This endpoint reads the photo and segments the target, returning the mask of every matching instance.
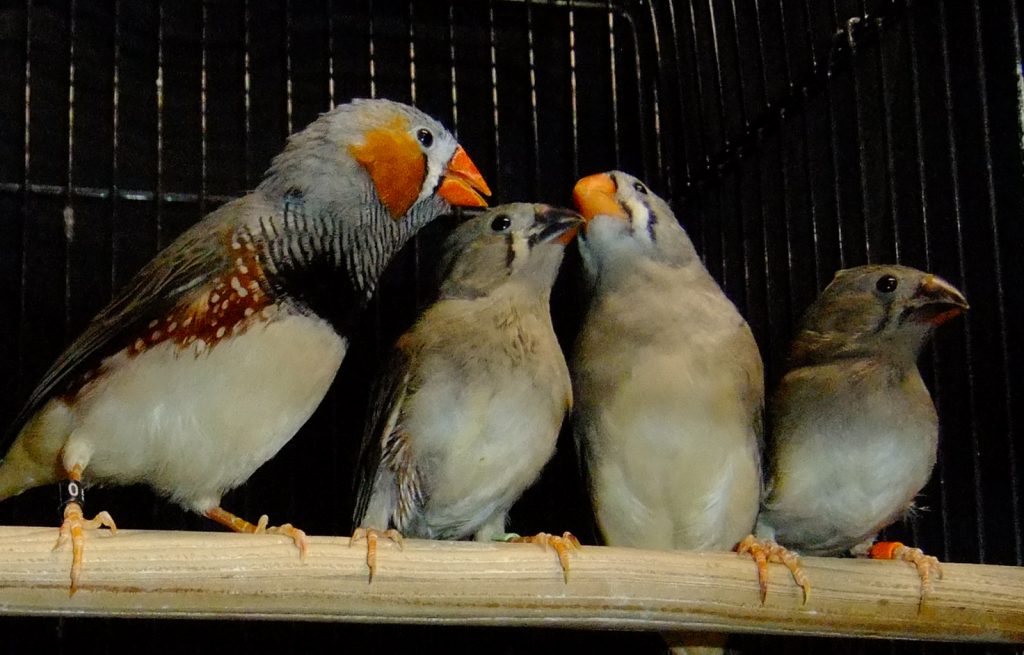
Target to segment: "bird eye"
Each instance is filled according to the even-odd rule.
[[[491,223],[491,229],[496,232],[500,232],[508,230],[512,222],[510,217],[504,214],[501,214],[494,218]]]
[[[648,191],[646,187],[640,182],[635,182],[633,185],[634,190],[639,193],[643,195],[647,195]]]
[[[426,148],[432,147],[434,136],[427,128],[421,128],[417,131],[416,136],[417,140]]]
[[[898,286],[898,282],[897,278],[891,275],[884,275],[877,280],[876,288],[879,292],[886,293],[892,293]]]

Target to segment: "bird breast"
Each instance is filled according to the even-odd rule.
[[[760,479],[755,423],[764,396],[760,358],[752,335],[734,307],[718,289],[705,284],[674,284],[657,287],[624,285],[614,292],[607,290],[595,300],[580,337],[574,361],[579,433],[586,453],[596,512],[606,539],[610,544],[662,548],[697,548],[730,547],[752,528],[757,509]]]
[[[277,452],[305,422],[325,394],[344,355],[346,343],[324,320],[280,311],[276,319],[257,323],[241,334],[223,340],[201,352],[181,348],[169,340],[136,353],[122,352],[104,362],[104,374],[87,385],[70,403],[74,418],[67,449],[92,452],[85,479],[115,483],[145,482],[184,505],[201,511],[217,504],[223,492],[245,481],[258,467]]]
[[[783,382],[774,430],[776,444],[774,489],[767,503],[765,521],[775,528],[778,541],[812,554],[838,554],[860,543],[903,515],[928,479],[937,457],[937,419],[932,401],[916,369],[893,384],[883,383],[889,377],[862,372],[851,375],[848,364],[800,369],[789,374]],[[801,413],[800,407],[815,409]]]
[[[538,476],[553,453],[562,419],[572,399],[567,368],[546,312],[520,311],[509,312],[507,306],[500,311],[479,313],[448,324],[441,342],[423,354],[417,373],[418,384],[404,419],[427,499],[425,521],[434,533],[456,538],[470,535],[497,512],[505,511]],[[458,525],[458,535],[449,532]]]

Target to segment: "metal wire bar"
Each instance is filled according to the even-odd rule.
[[[639,114],[638,125],[640,134],[645,136],[648,134],[646,105],[644,92],[646,88],[644,81],[641,54],[641,44],[638,34],[638,29],[634,17],[625,13],[624,18],[631,36],[636,77],[637,99]],[[647,179],[651,179],[651,172],[649,168],[649,146],[647,138],[641,138],[640,142],[643,171],[641,176]]]
[[[902,262],[898,211],[899,205],[899,190],[893,181],[896,177],[896,158],[893,147],[894,121],[892,107],[894,94],[888,72],[888,62],[884,47],[879,47],[879,74],[881,82],[881,101],[883,109],[884,131],[886,158],[886,179],[889,180],[888,187],[890,208],[891,229],[893,236],[895,262]]]
[[[570,102],[572,134],[572,176],[574,180],[579,178],[579,120],[577,102],[576,52],[575,12],[573,0],[569,0],[567,16],[568,24],[569,52]]]
[[[785,210],[782,217],[784,229],[784,240],[787,275],[788,301],[787,323],[792,323],[792,309],[796,303],[794,297],[796,286],[795,277],[799,271],[794,258],[793,235],[792,219],[796,213],[790,206],[791,200],[790,186],[792,183],[789,168],[789,153],[783,142],[780,148],[781,164],[779,168],[782,196]],[[783,56],[783,69],[788,88],[792,89],[792,64],[790,58],[790,45],[791,39],[785,13],[785,3],[780,1],[779,6],[779,15],[782,28],[781,35]],[[783,113],[777,118],[784,124],[779,127],[780,141],[785,141],[786,129],[785,122],[789,120],[789,115]],[[798,155],[802,158],[806,157],[806,153],[802,152]]]
[[[158,37],[156,91],[157,115],[157,130],[156,197],[163,197],[164,183],[164,50],[165,17],[164,0],[158,0]],[[164,245],[164,231],[162,205],[158,203],[155,208],[156,218],[157,244],[158,249],[162,249]]]
[[[830,123],[830,149],[832,156],[832,167],[833,177],[832,181],[836,231],[840,268],[846,269],[849,264],[846,254],[845,242],[846,242],[842,211],[841,180],[842,181],[840,160],[837,111],[831,93],[826,92],[829,98],[828,107],[828,112]],[[835,52],[842,52],[850,53],[851,49],[842,50],[830,52],[828,58],[829,63],[835,61]],[[839,20],[835,1],[833,0],[832,5],[834,18],[838,24]],[[836,37],[846,38],[845,32],[838,31]]]
[[[539,128],[536,59],[534,40],[533,11],[531,2],[527,0],[526,5],[526,17],[530,90],[531,122],[530,126],[533,146],[533,157],[534,191],[536,192],[541,186],[540,148]],[[614,70],[614,51],[612,57],[612,66]],[[618,142],[616,137],[616,147],[618,147]]]
[[[657,75],[651,75],[650,87],[653,98],[652,106],[655,138],[654,139],[655,165],[659,177],[663,182],[665,191],[669,197],[673,197],[673,178],[671,169],[667,165],[662,150],[662,141],[659,135],[662,133],[660,97],[660,84]],[[648,4],[651,27],[651,40],[654,50],[655,59],[660,62],[662,58],[659,30],[653,2]],[[640,57],[640,41],[637,39],[637,57]],[[639,73],[640,67],[638,64],[638,84],[642,81]],[[647,87],[639,85],[641,90]]]
[[[22,195],[22,218],[21,260],[18,311],[19,323],[19,346],[17,350],[17,369],[19,380],[24,376],[26,363],[25,358],[25,320],[28,298],[27,288],[28,260],[24,253],[28,252],[28,227],[31,217],[31,204],[28,192],[31,176],[31,107],[32,76],[31,72],[32,54],[33,24],[32,20],[33,8],[33,0],[26,0],[25,13],[25,39],[24,54],[25,58],[24,79],[24,147]]]
[[[207,2],[203,0],[202,7],[200,41],[201,52],[200,97],[200,149],[201,157],[199,207],[199,212],[201,216],[206,214],[206,197],[208,190],[208,135],[207,112],[207,88],[208,23],[209,19]]]
[[[244,109],[244,148],[245,158],[244,177],[246,188],[251,188],[253,184],[250,168],[252,144],[252,110],[251,87],[252,74],[251,67],[251,54],[252,50],[251,35],[251,13],[250,0],[244,0]]]
[[[992,137],[984,56],[985,44],[981,28],[981,9],[978,0],[972,0],[973,31],[977,50],[976,73],[979,85],[978,93],[981,110],[980,119],[983,137],[981,144],[985,155],[984,178],[988,204],[989,223],[993,239],[992,258],[995,275],[996,314],[998,318],[998,338],[1002,375],[1003,403],[1006,425],[1005,436],[1010,484],[1010,501],[1016,559],[1020,561],[1024,552],[1024,538],[1021,527],[1021,510],[1020,497],[1017,485],[1015,434],[1012,409],[1013,405],[1013,382],[1008,368],[1010,360],[1007,328],[1008,322],[1004,285],[1004,270],[1000,248],[999,208],[996,199],[994,176],[994,166],[991,147]],[[1014,39],[1017,39],[1016,22],[1012,21]]]
[[[293,15],[292,4],[291,0],[286,0],[284,9],[285,13],[285,71],[286,81],[285,85],[286,93],[286,133],[290,135],[294,132],[293,117],[293,93],[294,89],[293,74],[292,47]]]
[[[1007,401],[1008,423],[1007,435],[1010,478],[1012,489],[1011,504],[1014,514],[1013,520],[1014,530],[1015,562],[1016,566],[1024,566],[1024,512],[1022,508],[1020,479],[1020,472],[1018,468],[1018,456],[1016,448],[1016,429],[1012,419],[1014,403],[1012,387],[1008,382],[1007,387]],[[1021,69],[1023,65],[1020,26],[1017,0],[1008,0],[1008,6],[1011,16],[1010,23],[1013,48],[1018,63],[1018,86],[1023,76]],[[1018,106],[1024,105],[1024,97],[1022,97],[1022,88],[1018,87]],[[1005,309],[1005,303],[1001,305]],[[1009,380],[1009,368],[1007,374]]]
[[[683,67],[680,42],[680,31],[676,15],[675,2],[668,2],[670,29],[672,36],[672,49],[675,67],[679,83],[677,85],[677,100],[680,110],[680,119],[686,123],[686,95],[684,91],[683,75],[684,71]],[[684,156],[684,189],[689,192],[693,184],[693,174],[691,161],[694,155],[695,147],[701,152],[705,150],[700,142],[702,130],[695,130],[698,137],[698,144],[689,143],[687,136],[688,132],[685,128],[682,133]],[[699,110],[701,106],[700,93],[700,82],[698,77],[696,89],[697,99],[695,105]],[[612,20],[611,0],[609,0],[610,25]],[[614,42],[609,44],[614,53]],[[614,120],[618,125],[618,118],[617,113]],[[702,120],[697,121],[702,124]]]
[[[956,247],[962,291],[969,296],[970,290],[964,245],[962,206],[958,157],[958,134],[953,106],[953,88],[949,48],[949,36],[945,16],[945,5],[939,2],[938,7],[940,30],[939,41],[943,74],[944,106],[946,117],[951,189],[953,202]],[[984,563],[986,559],[985,536],[982,518],[984,514],[984,501],[981,480],[980,448],[976,422],[977,412],[976,384],[973,362],[973,338],[971,324],[967,320],[963,328],[970,428],[971,447],[974,478],[973,492],[976,515],[976,528],[978,561]]]
[[[812,250],[814,262],[815,288],[822,288],[826,279],[821,251],[822,239],[819,228],[819,223],[822,219],[818,211],[816,191],[816,185],[808,183],[807,187],[809,216],[811,231]],[[812,0],[804,0],[803,4],[805,27],[808,33],[808,58],[811,64],[812,70],[818,66],[817,56],[811,36],[811,16],[809,4]],[[812,172],[810,153],[805,149],[804,166],[803,175],[810,181],[816,172]],[[802,112],[803,130],[806,139],[810,140],[810,129],[808,112]],[[807,98],[803,98],[803,102],[806,107]]]
[[[877,263],[873,256],[871,239],[869,197],[874,190],[870,188],[865,136],[864,102],[870,101],[863,97],[863,86],[857,60],[853,61],[851,75],[854,94],[854,111],[857,140],[857,156],[860,181],[860,204],[863,235],[864,261],[871,263]],[[856,60],[859,54],[855,31],[864,19],[862,16],[846,17],[846,30],[852,59]]]
[[[72,275],[72,245],[74,241],[74,208],[70,192],[74,179],[75,87],[75,50],[77,26],[77,0],[70,0],[69,9],[68,64],[67,115],[67,168],[65,205],[63,210],[64,226],[64,328],[65,340],[71,339]]]
[[[715,153],[709,153],[703,170],[695,172],[693,184],[705,179],[715,179],[725,167],[734,165],[737,157],[742,153],[749,153],[756,147],[758,130],[775,130],[780,124],[779,118],[784,114],[799,111],[809,99],[826,90],[834,74],[851,66],[852,62],[846,31],[841,31],[832,36],[824,53],[813,57],[807,70],[801,76],[795,76],[789,86],[791,91],[774,102],[766,102],[763,111],[752,119],[749,127],[732,141],[730,146]],[[858,30],[856,40],[862,43],[878,38],[877,29],[886,29],[901,19],[905,12],[900,5],[882,2],[877,13],[866,15],[863,22],[868,27]],[[763,39],[760,45],[763,53]]]
[[[408,31],[409,49],[410,103],[415,106],[417,101],[416,76],[416,57],[415,40],[416,36],[415,25],[415,17],[414,2],[410,1],[408,4],[408,15],[409,27]]]
[[[459,119],[458,112],[457,73],[456,59],[454,6],[455,0],[449,0],[448,13],[448,51],[450,64],[451,86],[452,116],[452,133],[458,138],[459,135],[458,130]]]
[[[285,131],[300,128],[315,100],[333,105],[354,94],[393,95],[445,114],[449,81],[454,125],[497,190],[519,173],[521,190],[554,194],[593,163],[635,169],[667,189],[674,206],[682,205],[726,285],[743,283],[752,322],[770,360],[788,337],[786,302],[795,311],[811,286],[821,288],[837,265],[890,259],[959,274],[977,308],[966,336],[941,337],[922,362],[943,420],[943,442],[933,484],[939,511],[909,521],[915,541],[945,558],[1024,563],[1018,426],[1019,350],[1011,337],[1021,309],[1012,288],[1019,269],[1012,256],[1019,194],[1012,190],[1014,146],[1007,76],[999,61],[1021,57],[1018,0],[956,4],[948,0],[842,0],[819,7],[812,1],[682,2],[675,0],[471,0],[344,3],[322,0],[311,15],[304,4],[280,3],[264,18],[265,7],[247,0],[97,4],[66,0],[53,4],[14,2],[15,31],[0,36],[4,53],[16,46],[17,86],[24,82],[24,144],[16,126],[13,157],[0,182],[0,202],[11,209],[6,216],[5,271],[16,332],[7,346],[23,386],[43,363],[39,344],[53,348],[89,306],[92,284],[81,275],[88,247],[112,237],[112,259],[98,290],[117,288],[151,248],[153,217],[160,246],[188,221],[252,187]],[[221,175],[223,127],[240,121],[244,103],[244,176]],[[90,133],[97,89],[111,81],[113,117],[100,116],[101,134]],[[416,302],[422,300],[427,256],[416,239],[412,251]],[[93,147],[111,144],[110,171],[96,171]],[[351,407],[339,405],[325,423],[353,423]],[[375,305],[376,328],[386,329],[390,310]],[[914,647],[876,645],[870,652],[912,652]],[[850,14],[863,19],[850,30],[834,30]],[[220,36],[225,21],[239,31],[233,42]],[[44,322],[55,330],[49,341],[35,332]],[[322,35],[325,45],[308,48],[304,39]],[[217,58],[226,46],[238,60]],[[97,28],[110,11],[109,33]],[[594,147],[595,134],[612,140]]]
[[[928,270],[933,269],[932,238],[930,232],[930,208],[928,182],[924,154],[925,153],[921,80],[920,76],[919,47],[915,18],[912,14],[907,17],[908,34],[911,42],[911,64],[914,105],[914,119],[917,153],[919,188],[919,200],[921,208],[921,220],[924,239],[924,249],[925,265]],[[948,559],[952,548],[951,543],[950,518],[948,510],[947,463],[940,447],[936,465],[942,510],[940,515],[943,535],[942,559]],[[941,364],[941,357],[936,348],[930,348],[932,367],[938,371]],[[940,388],[934,388],[933,399],[940,410],[942,406],[942,393]]]
[[[112,93],[112,144],[111,163],[112,167],[110,192],[112,197],[116,198],[120,182],[120,96],[121,48],[122,37],[121,28],[121,0],[114,0],[114,39]],[[117,259],[116,236],[112,231],[111,238],[111,252],[110,289],[117,289]],[[111,218],[111,223],[117,225],[119,216],[119,204],[115,200],[110,206]]]
[[[615,12],[613,11],[612,0],[607,0],[608,32],[609,70],[611,93],[611,102],[614,154],[614,164],[616,169],[621,168],[621,155],[618,98],[618,84],[615,54],[616,50],[615,35]],[[534,114],[534,133],[536,137],[536,114]],[[532,66],[532,38],[531,41],[531,76],[533,75]],[[674,3],[669,3],[670,10]],[[677,53],[677,68],[678,66],[678,51]]]
[[[501,159],[500,122],[498,95],[498,77],[494,7],[494,0],[488,0],[488,37],[491,91],[491,99],[494,129],[494,170],[498,172],[502,171]]]

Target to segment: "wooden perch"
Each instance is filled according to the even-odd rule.
[[[308,558],[302,563],[289,537],[221,533],[132,531],[90,533],[87,538],[81,590],[68,597],[70,549],[53,550],[56,528],[0,527],[0,613],[14,615],[223,618],[521,626],[548,626],[633,630],[677,629],[965,641],[1020,642],[1024,639],[1024,568],[947,563],[919,613],[919,578],[906,563],[807,557],[803,562],[813,586],[810,602],[801,607],[801,595],[783,566],[771,564],[771,581],[766,605],[759,603],[754,563],[733,553],[707,554],[587,547],[572,556],[569,582],[564,582],[555,554],[530,544],[407,541],[404,550],[389,541],[379,544],[377,577],[368,584],[364,542],[349,548],[348,538],[311,537]]]

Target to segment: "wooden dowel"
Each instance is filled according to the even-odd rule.
[[[569,582],[564,582],[555,554],[531,544],[406,541],[404,550],[385,540],[379,544],[377,577],[368,584],[365,544],[338,537],[311,537],[305,562],[287,537],[222,533],[144,531],[90,532],[87,536],[80,591],[68,597],[70,549],[53,550],[56,528],[0,527],[0,614],[83,616],[222,618],[520,626],[548,626],[635,630],[676,629],[961,641],[1024,642],[1024,572],[1023,568],[949,563],[919,611],[919,578],[907,563],[807,557],[802,562],[814,588],[806,607],[786,568],[773,564],[767,602],[760,605],[753,561],[732,553],[663,552],[586,546],[572,556]]]

